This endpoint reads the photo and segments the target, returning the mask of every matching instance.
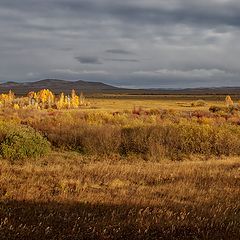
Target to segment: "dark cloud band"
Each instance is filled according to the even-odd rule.
[[[137,63],[141,61],[137,59],[130,59],[116,58],[105,58],[106,61],[119,62],[130,62]]]
[[[101,62],[97,57],[79,56],[80,57],[75,57],[76,60],[82,64],[102,64]]]
[[[109,49],[105,51],[106,53],[117,54],[128,55],[135,54],[133,52],[121,49]]]

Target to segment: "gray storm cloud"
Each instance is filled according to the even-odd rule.
[[[135,87],[175,87],[224,86],[240,86],[240,45],[240,2],[236,0],[204,0],[200,1],[184,0],[127,0],[123,1],[103,0],[90,0],[86,1],[76,0],[24,0],[18,1],[0,0],[0,81],[30,81],[45,78],[83,79],[93,81],[103,81],[112,85]]]
[[[117,54],[130,55],[135,54],[133,52],[122,49],[108,49],[105,51],[106,53]]]
[[[75,57],[75,59],[79,62],[83,64],[101,64],[101,62],[97,57],[85,56],[78,56],[80,57]]]

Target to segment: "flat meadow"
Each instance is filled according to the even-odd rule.
[[[207,110],[209,106],[214,105],[219,105],[223,106],[225,97],[224,95],[203,95],[199,96],[195,95],[141,95],[133,94],[129,95],[125,94],[103,94],[105,95],[90,96],[91,104],[94,109],[105,111],[117,111],[132,110],[134,106],[141,107],[145,109],[157,109],[161,108],[165,109],[186,110],[197,110],[195,109]],[[194,107],[192,104],[193,102],[203,98],[206,104],[203,106]],[[234,98],[238,99],[238,95]]]
[[[0,113],[0,239],[239,239],[240,233],[240,106],[238,106],[237,97],[232,100],[223,96],[185,96],[105,95],[86,98],[87,104],[71,109],[23,107],[19,104],[13,108],[1,107]]]

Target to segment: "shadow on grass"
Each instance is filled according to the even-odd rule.
[[[219,223],[213,224],[209,218],[204,221],[200,221],[190,217],[187,221],[172,219],[167,219],[157,207],[152,208],[136,206],[116,205],[76,203],[62,204],[54,202],[45,203],[41,203],[21,201],[9,201],[0,203],[0,240],[9,239],[7,240],[16,239],[67,239],[71,240],[88,239],[179,239],[238,239],[240,232],[237,226],[232,226],[227,223]]]

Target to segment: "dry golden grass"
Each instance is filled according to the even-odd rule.
[[[121,159],[115,155],[110,161],[108,157],[101,159],[97,157],[83,157],[77,154],[61,153],[52,153],[48,158],[44,158],[35,162],[35,160],[24,162],[20,164],[12,164],[7,161],[2,160],[0,163],[1,171],[0,182],[1,180],[1,198],[5,199],[46,201],[50,200],[61,201],[70,200],[82,202],[90,201],[93,203],[101,203],[99,202],[122,204],[127,203],[153,205],[163,203],[171,198],[173,202],[177,202],[186,204],[210,203],[213,198],[235,200],[240,192],[240,163],[239,158],[228,158],[221,160],[200,160],[177,162],[163,161],[163,163],[158,163],[146,162],[142,160],[130,159]]]
[[[83,157],[74,153],[52,153],[49,157],[36,161],[30,160],[14,165],[4,160],[0,161],[0,192],[1,196],[0,221],[0,230],[7,233],[10,239],[16,239],[17,234],[30,237],[34,235],[38,239],[63,239],[125,239],[124,234],[129,234],[128,239],[162,239],[188,239],[238,239],[240,223],[240,205],[239,201],[240,189],[240,158],[213,159],[208,161],[195,159],[183,162],[176,162],[164,161],[160,163],[146,162],[133,157],[128,159],[120,159],[116,156],[108,157]],[[84,229],[85,234],[89,234],[89,238],[85,238],[80,229]],[[65,234],[69,233],[68,238],[60,238]],[[34,228],[33,235],[26,235]],[[52,235],[48,235],[48,226],[51,231]],[[23,229],[19,224],[26,224]],[[67,227],[63,225],[66,220]],[[85,230],[86,225],[90,230]],[[60,226],[56,226],[56,220]],[[29,215],[33,219],[28,219]],[[41,238],[38,234],[43,234]],[[48,218],[48,214],[52,222]],[[19,216],[21,220],[17,220]]]
[[[168,98],[164,99],[151,99],[145,98],[141,99],[136,97],[137,98],[129,99],[116,99],[112,98],[106,99],[98,99],[94,98],[89,100],[91,102],[91,106],[89,110],[94,111],[98,110],[99,111],[103,111],[107,112],[112,111],[117,111],[132,110],[134,106],[139,107],[141,107],[145,110],[160,108],[179,110],[206,110],[212,105],[217,105],[222,106],[223,104],[221,101],[211,100],[206,101],[206,106],[192,106],[192,102],[195,100],[189,99],[175,99],[173,100]]]
[[[180,97],[175,99],[148,99],[144,97],[135,99],[90,99],[92,109],[65,110],[61,111],[54,110],[4,109],[0,110],[1,130],[1,141],[5,141],[6,127],[27,125],[32,127],[51,142],[53,151],[50,155],[38,159],[12,160],[0,159],[0,239],[142,239],[240,239],[240,168],[239,135],[240,113],[238,109],[231,112],[228,108],[214,114],[208,111],[210,104],[224,105],[216,99],[207,98],[207,106],[197,107],[190,103],[198,99],[184,99]],[[19,145],[14,144],[16,151]],[[25,148],[32,148],[28,144]],[[224,155],[229,157],[219,157]]]

